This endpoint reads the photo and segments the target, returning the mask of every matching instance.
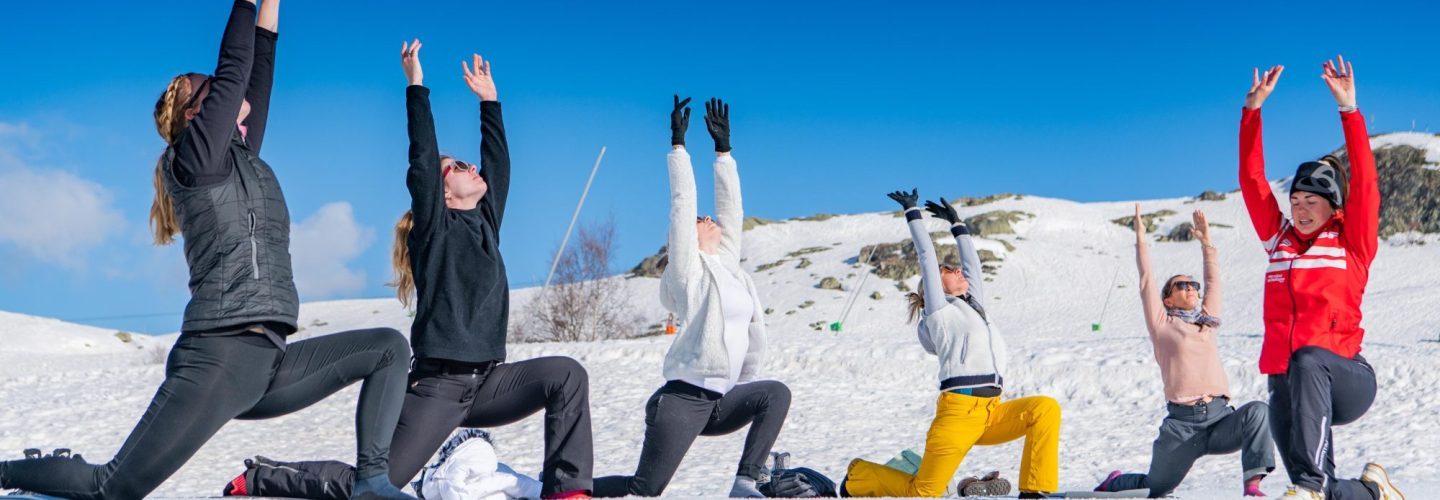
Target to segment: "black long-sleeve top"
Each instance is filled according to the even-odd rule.
[[[236,0],[223,36],[217,66],[199,110],[186,131],[176,138],[173,170],[177,181],[188,187],[204,187],[219,184],[229,176],[235,165],[225,154],[238,130],[236,124],[242,101],[249,101],[251,110],[244,123],[247,129],[244,142],[255,155],[259,156],[264,137],[273,82],[275,50],[279,34],[255,26],[256,6],[244,0]],[[200,87],[191,90],[199,93]]]
[[[504,264],[499,249],[499,235],[510,184],[510,163],[500,103],[489,101],[480,103],[481,131],[481,174],[489,188],[474,210],[448,209],[445,204],[441,164],[427,87],[413,86],[406,88],[410,163],[406,182],[411,195],[414,226],[407,240],[417,292],[416,312],[411,332],[412,349],[416,357],[475,363],[504,360],[509,294]]]

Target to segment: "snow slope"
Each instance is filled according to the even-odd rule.
[[[1109,221],[1132,213],[1131,202],[1085,203],[1026,196],[960,209],[964,217],[994,210],[1019,210],[1035,215],[1014,225],[1017,233],[979,242],[1004,260],[988,289],[991,314],[1011,346],[1008,397],[1045,393],[1059,399],[1064,409],[1061,482],[1067,489],[1088,489],[1112,469],[1144,470],[1164,405],[1160,381],[1140,315],[1131,231]],[[813,467],[839,479],[851,457],[884,461],[904,448],[921,449],[936,395],[936,364],[916,343],[913,326],[904,324],[904,298],[893,281],[869,277],[842,332],[812,329],[836,320],[847,293],[816,288],[822,277],[838,277],[849,289],[866,270],[855,264],[862,245],[906,240],[904,220],[889,212],[767,224],[744,233],[746,266],[750,269],[786,258],[789,262],[754,275],[765,305],[770,308],[771,355],[766,373],[790,385],[795,401],[776,449],[791,451],[796,464]],[[1412,499],[1440,495],[1437,422],[1440,404],[1434,359],[1440,354],[1440,313],[1435,306],[1440,272],[1440,238],[1426,236],[1420,244],[1383,244],[1373,269],[1365,307],[1366,355],[1377,368],[1381,389],[1371,412],[1357,423],[1336,429],[1336,458],[1344,475],[1357,475],[1367,459],[1383,463]],[[163,367],[144,349],[101,342],[113,332],[3,313],[0,328],[0,457],[15,456],[23,447],[72,447],[97,460],[117,450],[163,376]],[[668,337],[586,343],[511,345],[511,361],[547,355],[574,356],[590,372],[597,475],[633,472],[642,443],[643,402],[662,382],[660,368]],[[354,388],[309,409],[267,422],[232,422],[156,492],[156,496],[214,495],[239,469],[241,459],[256,454],[287,459],[352,459]],[[1177,213],[1158,222],[1161,235],[1201,207],[1212,221],[1226,288],[1221,351],[1238,402],[1264,398],[1264,379],[1255,371],[1260,342],[1261,274],[1266,262],[1237,193],[1220,202],[1173,199],[1144,201],[1144,213],[1169,208]],[[721,496],[727,491],[744,436],[698,439],[667,492],[671,496]],[[384,324],[407,332],[410,319],[394,299],[306,303],[301,310],[302,337]],[[1185,498],[1238,498],[1239,456],[1202,458],[1177,494]],[[534,416],[495,431],[500,458],[524,473],[539,471],[542,419]],[[956,477],[997,469],[1014,479],[1019,462],[1020,443],[974,448]],[[1199,244],[1160,242],[1152,245],[1157,275],[1200,272]],[[647,324],[662,321],[654,279],[627,279],[631,297]],[[956,194],[963,186],[921,187],[924,197]],[[1266,480],[1265,491],[1280,495],[1286,483],[1283,473]],[[803,256],[812,263],[803,270],[789,253],[812,247],[825,248]],[[515,290],[513,311],[520,312],[535,290]]]

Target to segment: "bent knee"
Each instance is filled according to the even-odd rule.
[[[1035,400],[1032,404],[1034,413],[1041,418],[1050,418],[1058,422],[1062,415],[1062,409],[1057,400],[1049,396],[1034,396]]]
[[[539,358],[541,372],[548,374],[552,383],[561,387],[580,389],[588,389],[588,372],[583,365],[573,358],[560,356]]]
[[[387,360],[399,360],[407,363],[411,355],[409,340],[397,330],[392,328],[377,328],[367,332],[372,343],[386,353]]]
[[[769,403],[772,407],[788,409],[792,400],[792,392],[784,383],[777,381],[765,381],[765,389],[768,396]]]
[[[1269,407],[1265,402],[1255,401],[1244,404],[1237,410],[1244,418],[1255,421],[1260,423],[1264,423],[1268,421]]]

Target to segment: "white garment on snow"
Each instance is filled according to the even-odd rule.
[[[664,358],[663,375],[666,380],[730,378],[734,363],[725,345],[725,321],[717,275],[726,271],[741,281],[752,303],[747,332],[748,340],[736,382],[741,383],[755,380],[763,363],[766,345],[763,311],[753,280],[741,267],[740,258],[744,216],[736,163],[730,155],[719,156],[714,163],[716,219],[721,228],[721,242],[716,255],[702,256],[699,250],[696,223],[696,187],[690,156],[683,149],[671,150],[667,157],[671,189],[671,206],[668,242],[668,264],[661,278],[660,297],[662,305],[674,314],[682,326]]]
[[[463,429],[441,449],[439,462],[426,468],[420,479],[420,487],[416,488],[423,500],[495,500],[540,499],[542,482],[516,472],[507,465],[499,463],[487,432],[470,429]]]

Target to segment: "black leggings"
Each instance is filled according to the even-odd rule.
[[[479,373],[442,369],[421,361],[410,375],[409,387],[394,435],[389,471],[392,484],[402,488],[420,471],[456,428],[496,427],[516,422],[545,409],[543,482],[542,495],[591,489],[593,450],[589,407],[588,374],[577,361],[565,357],[545,357],[513,363],[501,363]],[[354,470],[337,462],[280,462],[281,467],[267,467],[250,488],[253,495],[342,500],[349,498],[355,475]]]
[[[765,463],[787,415],[791,396],[789,389],[778,381],[765,380],[738,385],[724,395],[678,381],[669,381],[653,394],[646,404],[646,431],[639,464],[633,476],[608,476],[595,479],[593,497],[613,497],[634,496],[657,497],[662,494],[694,440],[700,435],[711,436],[730,434],[750,424],[737,474],[759,480],[765,473]]]
[[[282,350],[262,335],[203,336],[183,334],[169,353],[164,380],[141,419],[112,460],[97,466],[66,458],[47,458],[0,462],[0,487],[17,488],[44,494],[79,499],[140,499],[155,489],[183,465],[206,441],[231,419],[259,420],[281,416],[307,407],[363,378],[356,418],[357,456],[364,477],[387,472],[391,438],[403,398],[409,347],[405,338],[395,329],[379,328],[338,333],[296,342]]]

